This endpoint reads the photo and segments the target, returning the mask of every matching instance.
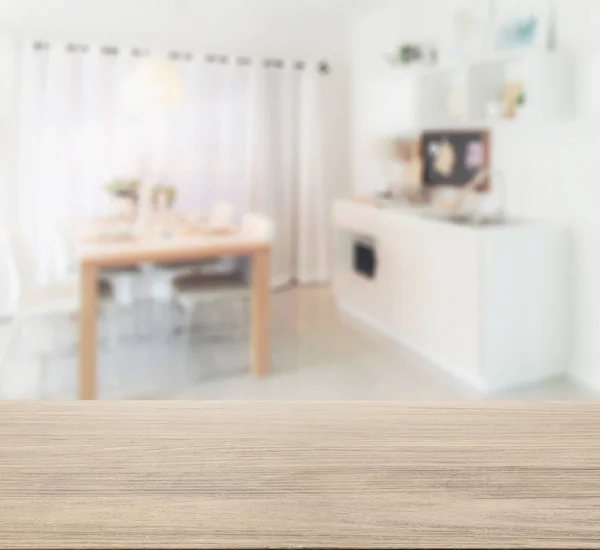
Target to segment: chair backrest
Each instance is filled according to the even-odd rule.
[[[2,298],[6,301],[7,311],[12,312],[16,309],[21,291],[21,282],[19,276],[10,236],[10,232],[2,227],[0,230],[0,277],[3,285],[2,292]]]
[[[70,274],[75,272],[76,268],[75,247],[75,241],[67,223],[63,222],[57,222],[51,229],[50,242],[55,266],[60,278],[64,278]]]
[[[275,237],[275,226],[272,220],[265,216],[259,214],[249,213],[244,216],[242,224],[242,234],[265,240],[272,242]]]
[[[36,281],[35,266],[28,244],[24,236],[20,232],[11,230],[3,229],[1,232],[2,244],[6,251],[6,267],[10,288],[9,292],[11,301],[17,302],[21,297],[30,293],[37,287]]]
[[[208,225],[210,229],[220,229],[233,227],[235,222],[235,209],[233,205],[226,203],[218,203],[213,208],[209,216]]]

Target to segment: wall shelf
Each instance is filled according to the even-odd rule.
[[[518,125],[522,122],[544,122],[550,120],[564,120],[574,115],[574,63],[572,57],[564,52],[543,51],[524,55],[512,55],[482,60],[464,64],[405,69],[400,72],[404,78],[411,77],[416,103],[414,125],[420,128],[454,128],[511,124]],[[527,97],[527,105],[518,119],[488,118],[488,103],[501,99],[504,86],[513,81],[523,81]]]

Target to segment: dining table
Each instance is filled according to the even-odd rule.
[[[88,220],[76,229],[76,256],[80,273],[79,358],[79,399],[84,400],[97,400],[97,346],[99,297],[98,292],[98,279],[102,270],[125,268],[151,264],[183,264],[227,257],[248,257],[251,261],[251,293],[249,358],[251,372],[260,378],[269,374],[271,349],[270,340],[270,262],[272,243],[265,237],[247,234],[237,228],[207,229],[181,218],[167,227],[145,232],[137,231],[133,222],[129,220],[116,221],[109,219]]]

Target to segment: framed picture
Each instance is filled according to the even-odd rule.
[[[452,35],[447,49],[448,57],[445,61],[452,63],[465,63],[479,60],[486,54],[486,37],[489,32],[492,20],[492,4],[490,0],[461,0],[452,16]]]
[[[465,131],[459,130],[439,131],[425,131],[421,136],[420,151],[422,162],[422,179],[424,187],[434,187],[441,186],[461,188],[471,183],[482,173],[489,173],[491,165],[491,154],[490,133],[485,130],[471,130]],[[478,186],[478,191],[485,192],[490,190],[492,184],[488,176]]]
[[[548,0],[511,0],[507,2],[498,3],[492,15],[492,21],[487,48],[487,55],[491,57],[522,53],[533,50],[539,50],[550,49],[552,31],[551,24],[551,7]]]

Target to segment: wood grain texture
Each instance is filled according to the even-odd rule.
[[[96,367],[97,351],[96,346],[98,329],[97,324],[98,307],[97,268],[92,264],[82,263],[80,267],[80,300],[81,308],[79,318],[79,332],[80,336],[79,355],[79,395],[82,400],[92,400],[96,398],[97,385],[96,374]]]
[[[252,255],[253,264],[252,269],[252,306],[250,359],[252,372],[259,377],[269,376],[271,365],[271,347],[270,332],[271,328],[270,307],[271,277],[271,270],[270,251],[266,250]]]
[[[557,404],[476,404],[443,406],[376,404],[263,404],[76,403],[70,404],[0,404],[0,547],[5,548],[481,548],[600,548],[600,406]]]
[[[154,240],[144,241],[134,240],[123,243],[99,243],[93,244],[79,243],[78,250],[79,261],[105,268],[127,267],[133,265],[145,263],[170,263],[228,256],[240,256],[253,254],[272,249],[269,241],[237,235],[236,236],[214,237],[178,238],[170,240]]]

